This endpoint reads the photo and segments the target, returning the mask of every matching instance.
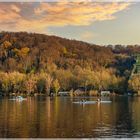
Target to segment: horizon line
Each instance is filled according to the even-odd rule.
[[[43,33],[35,32],[21,31],[0,31],[0,35],[2,33],[21,33],[34,34],[43,35],[50,36],[54,37],[52,36],[57,37],[64,39],[73,40],[82,42],[87,43],[92,45],[103,46],[107,47],[108,46],[112,46],[113,47],[117,45],[120,45],[124,47],[131,46],[139,46],[140,48],[140,44],[135,43],[137,44],[118,44],[120,43],[112,44],[102,44],[94,43],[82,40],[73,38],[63,37],[58,35],[52,34]]]

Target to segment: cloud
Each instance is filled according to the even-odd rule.
[[[8,6],[4,4],[0,4],[0,15],[1,19],[0,17],[0,23],[7,22],[14,22],[12,21],[16,20],[20,18],[20,16],[17,12],[17,9],[14,8],[18,8],[16,6],[12,5]]]
[[[21,31],[43,32],[47,27],[52,26],[65,26],[69,25],[76,26],[86,26],[91,24],[96,21],[111,20],[116,18],[114,14],[120,11],[127,9],[130,5],[130,3],[104,3],[84,2],[69,2],[66,0],[62,2],[48,3],[0,3],[0,30]]]
[[[16,12],[19,13],[20,12],[20,8],[15,5],[11,5],[11,9]]]

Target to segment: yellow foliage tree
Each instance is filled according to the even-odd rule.
[[[4,41],[6,42],[3,42],[2,46],[6,49],[10,48],[12,45],[9,41]]]
[[[22,47],[24,48],[21,48],[20,52],[22,56],[26,56],[29,52],[31,50],[27,47]]]

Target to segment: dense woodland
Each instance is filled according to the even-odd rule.
[[[87,43],[80,41],[66,39],[55,36],[51,36],[40,34],[21,32],[14,33],[12,32],[0,32],[0,88],[1,92],[6,94],[11,93],[29,93],[27,94],[36,93],[43,93],[48,95],[52,92],[57,94],[58,91],[73,91],[79,88],[84,88],[85,92],[97,90],[109,90],[113,92],[121,94],[125,93],[128,89],[128,80],[132,69],[135,62],[133,54],[140,52],[140,48],[138,45],[132,46],[111,45],[105,46],[101,46]]]

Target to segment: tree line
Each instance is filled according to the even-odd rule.
[[[124,79],[120,77],[118,77],[113,74],[115,72],[111,69],[106,69],[108,70],[103,69],[100,71],[92,71],[89,69],[82,69],[82,68],[78,66],[77,65],[73,71],[68,70],[60,69],[55,70],[51,75],[48,73],[43,71],[38,73],[32,73],[28,74],[16,72],[0,72],[0,87],[1,93],[5,93],[7,95],[10,93],[17,93],[15,94],[21,93],[30,94],[39,93],[49,95],[52,93],[57,96],[58,91],[76,90],[76,89],[80,87],[84,87],[87,91],[94,90],[110,90],[116,92],[118,92],[123,89],[122,84],[123,86]]]

